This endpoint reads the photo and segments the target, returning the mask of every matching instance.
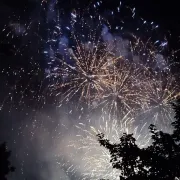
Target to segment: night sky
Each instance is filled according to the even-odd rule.
[[[179,91],[179,55],[180,42],[179,44],[180,21],[178,1],[158,1],[152,0],[122,1],[119,15],[116,8],[120,6],[120,0],[102,0],[101,6],[97,0],[87,1],[60,0],[56,2],[55,0],[44,1],[38,0],[0,0],[0,79],[1,83],[0,90],[0,142],[6,141],[12,153],[11,161],[16,168],[16,172],[9,176],[9,179],[16,180],[61,180],[82,179],[85,175],[82,173],[88,173],[85,179],[100,179],[98,175],[94,176],[89,172],[93,169],[87,170],[82,160],[84,151],[78,151],[76,156],[73,148],[69,147],[70,144],[76,144],[76,151],[81,142],[76,136],[79,131],[75,130],[74,126],[81,122],[85,124],[83,128],[89,130],[91,125],[98,128],[98,124],[94,119],[101,116],[102,104],[92,110],[88,105],[91,100],[94,107],[100,101],[94,101],[95,96],[90,100],[85,97],[82,101],[78,93],[71,98],[66,98],[62,101],[70,88],[65,86],[59,94],[58,87],[65,82],[72,80],[72,76],[75,65],[71,59],[70,54],[76,56],[76,41],[71,39],[71,34],[69,29],[71,16],[79,14],[90,24],[89,18],[91,14],[98,19],[97,13],[104,17],[100,27],[92,24],[93,32],[96,27],[101,37],[103,43],[109,43],[116,38],[125,44],[125,48],[120,44],[115,44],[116,52],[112,50],[115,57],[119,56],[118,49],[123,50],[123,57],[132,60],[135,55],[130,54],[129,45],[134,34],[145,41],[151,36],[151,39],[154,44],[159,40],[158,45],[161,49],[156,47],[152,50],[161,57],[171,56],[170,60],[165,65],[157,60],[156,64],[150,64],[148,68],[155,74],[161,72],[163,67],[167,66],[168,71],[163,74],[162,81],[167,81],[172,78],[175,83],[171,84],[178,95]],[[154,118],[154,110],[146,116],[148,120],[147,124],[137,119],[145,116],[139,114],[133,127],[147,125],[152,123],[149,119]],[[159,122],[157,123],[163,130],[169,130],[168,122]],[[60,61],[56,62],[54,56],[57,59],[63,59],[68,66],[68,71],[63,71],[65,65]],[[90,50],[91,48],[87,39],[80,39]],[[75,32],[80,36],[82,30],[78,24]],[[91,31],[91,27],[84,32],[86,38]],[[125,115],[114,112],[118,118]],[[96,157],[93,149],[89,156]],[[60,76],[56,74],[55,67],[60,71]],[[101,55],[104,47],[101,47],[98,53]],[[111,30],[108,25],[104,19],[107,19],[111,26]],[[146,21],[150,23],[147,26],[141,25]],[[70,46],[73,53],[66,52]],[[144,131],[138,130],[140,134],[144,137]],[[128,107],[124,106],[121,110],[126,111]],[[81,73],[82,78],[86,78],[85,74]],[[89,123],[91,118],[96,122]],[[135,10],[135,18],[131,17]],[[89,82],[97,80],[89,78]],[[123,23],[124,29],[119,30]],[[80,135],[88,136],[84,132]],[[119,105],[121,109],[121,102],[118,101]],[[65,74],[71,74],[68,78]],[[168,42],[167,46],[162,43]],[[136,108],[139,105],[132,105]],[[130,6],[131,11],[127,10]],[[158,24],[158,30],[155,29]],[[94,72],[88,72],[90,75]],[[176,78],[175,82],[172,76]],[[110,120],[108,123],[113,124]],[[147,54],[151,51],[147,50]],[[146,55],[143,59],[147,59]],[[97,11],[96,6],[99,7]],[[111,103],[108,108],[112,106]]]

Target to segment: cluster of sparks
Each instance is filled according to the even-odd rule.
[[[98,179],[102,178],[111,179],[118,179],[119,172],[111,167],[110,158],[108,151],[99,145],[96,136],[99,133],[104,133],[107,138],[114,142],[118,142],[119,138],[124,132],[129,133],[133,133],[140,148],[148,145],[150,136],[147,132],[147,127],[152,123],[156,124],[162,129],[168,129],[170,124],[173,120],[173,112],[171,104],[180,96],[179,83],[173,74],[167,57],[163,56],[163,50],[167,45],[167,40],[162,41],[158,40],[154,41],[149,38],[144,41],[137,35],[130,33],[126,34],[123,30],[123,26],[114,26],[115,32],[106,18],[96,13],[93,15],[89,14],[88,18],[74,10],[71,14],[70,22],[68,26],[64,27],[60,22],[58,12],[55,22],[55,26],[45,43],[46,47],[43,54],[48,60],[48,66],[45,71],[45,79],[50,79],[47,89],[51,96],[55,97],[59,107],[65,104],[70,104],[75,101],[75,109],[81,105],[81,112],[87,107],[90,118],[85,117],[83,121],[79,118],[79,122],[75,124],[76,138],[69,141],[67,148],[73,149],[68,155],[71,159],[72,164],[65,163],[63,166],[68,166],[67,173],[72,173],[80,172],[84,179]],[[30,29],[31,23],[26,27],[19,28],[18,35],[23,31],[23,36]],[[153,28],[148,28],[147,32],[155,30],[159,27],[152,22],[148,24]],[[120,13],[121,3],[116,11],[111,12],[112,17],[116,13]],[[96,2],[93,6],[95,11],[102,2]],[[79,157],[79,165],[72,160],[76,157]],[[11,24],[15,31],[17,31],[18,24]],[[55,11],[53,3],[50,6],[50,11]],[[135,16],[135,9],[131,9],[133,19]],[[142,24],[147,25],[146,21],[142,20]],[[126,22],[120,21],[125,27]],[[47,2],[42,0],[42,5]],[[135,31],[141,31],[139,27]],[[38,98],[44,98],[45,94]]]
[[[87,20],[80,16],[74,13],[71,13],[71,26],[67,28],[70,32],[70,36],[69,38],[73,45],[69,46],[69,43],[63,44],[63,41],[59,41],[61,49],[63,46],[63,53],[58,48],[53,49],[52,43],[50,47],[51,55],[50,67],[47,74],[47,78],[51,78],[52,82],[49,86],[51,93],[59,98],[59,106],[66,102],[70,102],[73,98],[86,105],[91,109],[99,108],[103,111],[105,111],[119,119],[124,117],[130,110],[132,115],[137,115],[143,111],[146,112],[159,108],[153,117],[154,121],[158,121],[165,124],[170,120],[172,116],[167,114],[173,112],[169,110],[170,105],[179,95],[179,85],[176,81],[175,77],[172,75],[168,60],[169,59],[161,54],[162,48],[166,46],[167,42],[165,41],[157,47],[156,45],[157,41],[153,42],[149,39],[143,43],[143,41],[131,34],[132,40],[122,38],[109,32],[110,28],[102,16],[95,16]],[[64,35],[60,30],[63,28],[59,25],[57,33],[57,26],[53,33],[58,35],[58,39],[63,39]],[[162,118],[157,118],[158,114],[161,114]],[[97,26],[93,29],[89,26]],[[86,30],[90,28],[90,32]],[[51,39],[51,42],[56,40]],[[80,25],[80,31],[78,28]]]
[[[137,139],[137,142],[140,147],[145,147],[149,142],[150,138],[149,134],[143,132],[144,127],[133,126],[134,118],[129,117],[128,114],[121,120],[125,123],[120,123],[115,119],[105,112],[104,112],[100,118],[96,120],[97,116],[92,115],[91,119],[88,124],[79,123],[75,126],[77,134],[76,137],[71,139],[67,148],[68,156],[72,157],[72,165],[68,167],[66,173],[76,174],[77,172],[81,172],[81,176],[80,179],[97,179],[101,178],[110,179],[110,178],[116,180],[119,176],[119,172],[117,169],[113,169],[111,163],[109,163],[111,158],[108,150],[101,146],[100,147],[97,140],[96,135],[100,133],[104,133],[109,140],[114,143],[119,143],[119,137],[121,137],[123,133],[133,133],[135,138]],[[80,159],[78,163],[76,162],[77,158]],[[66,166],[66,164],[63,165]],[[78,165],[81,164],[81,166]]]

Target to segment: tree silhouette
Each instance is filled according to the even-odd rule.
[[[156,129],[156,126],[150,125],[149,129],[152,135],[151,136],[152,143],[146,148],[140,149],[136,144],[136,140],[133,136],[133,134],[124,134],[120,139],[120,143],[111,143],[107,138],[106,140],[104,134],[99,134],[97,135],[100,145],[104,147],[109,150],[111,157],[110,163],[112,163],[112,167],[120,170],[120,180],[136,180],[134,179],[142,180],[173,180],[178,177],[180,177],[180,100],[179,100],[173,104],[175,112],[175,122],[172,123],[174,130],[172,134],[165,133]]]
[[[149,165],[150,179],[163,179],[172,180],[176,178],[174,177],[177,177],[179,173],[178,173],[176,168],[178,163],[177,158],[176,152],[178,152],[178,146],[175,142],[171,134],[165,133],[156,129],[155,126],[151,125],[150,127],[150,131],[152,134],[152,144],[148,147],[145,150],[149,153],[150,157],[149,161]]]
[[[140,179],[138,180],[144,179],[147,177],[148,171],[147,167],[143,165],[145,164],[143,158],[145,152],[136,145],[135,141],[136,141],[132,134],[126,134],[124,133],[122,137],[120,139],[120,143],[116,144],[117,143],[111,144],[110,141],[104,138],[104,134],[98,134],[98,140],[100,144],[109,150],[111,157],[111,161],[113,168],[119,169],[120,171],[120,178],[121,180],[126,179],[131,180]]]
[[[174,126],[173,137],[174,139],[177,144],[179,144],[180,142],[180,99],[179,99],[175,102],[177,103],[173,103],[175,113],[175,117],[176,121],[172,123],[173,128]]]
[[[11,165],[10,161],[8,160],[11,154],[11,151],[8,151],[7,148],[5,141],[4,143],[0,144],[0,180],[7,180],[6,175],[7,175],[11,172],[15,171],[15,168],[12,166]]]

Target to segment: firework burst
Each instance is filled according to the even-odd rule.
[[[76,138],[72,138],[68,143],[68,156],[71,156],[71,166],[67,172],[71,170],[74,175],[77,172],[81,172],[82,179],[89,179],[87,178],[95,179],[99,179],[103,178],[108,179],[110,178],[114,180],[118,178],[119,174],[118,170],[112,168],[111,164],[109,163],[111,158],[108,150],[103,147],[99,145],[96,134],[100,133],[104,133],[109,140],[114,143],[118,143],[120,138],[124,132],[129,133],[133,133],[137,140],[138,146],[143,147],[147,145],[149,141],[149,135],[146,134],[144,130],[146,123],[141,127],[133,126],[134,118],[130,117],[129,113],[125,115],[121,121],[121,125],[117,119],[112,119],[112,116],[110,116],[104,112],[104,113],[98,120],[93,119],[89,120],[89,124],[80,123],[75,126],[76,136],[72,135]],[[78,158],[80,162],[76,163],[76,158]]]
[[[148,81],[145,84],[145,92],[143,108],[143,114],[145,114],[152,118],[151,122],[158,125],[162,129],[165,127],[169,127],[170,123],[174,120],[174,114],[172,106],[172,103],[180,96],[179,89],[179,85],[174,76],[168,73],[161,73],[154,75],[154,78],[152,78]]]
[[[127,60],[120,58],[115,65],[112,66],[110,71],[111,71],[106,79],[106,88],[105,92],[101,97],[101,99],[99,99],[100,105],[102,105],[102,109],[119,118],[122,114],[122,117],[130,111],[134,113],[139,109],[141,109],[143,92],[143,88],[142,83],[145,78],[144,73],[145,75],[145,68],[143,68]]]
[[[103,94],[106,85],[104,80],[108,73],[107,68],[109,65],[108,59],[112,52],[107,51],[107,46],[99,37],[96,30],[94,30],[88,34],[86,41],[82,41],[86,36],[82,33],[80,34],[75,31],[76,30],[74,22],[72,20],[71,25],[72,30],[70,38],[73,45],[70,48],[68,45],[64,46],[65,56],[58,56],[58,51],[56,51],[56,55],[53,61],[59,62],[59,65],[54,67],[49,75],[55,79],[55,83],[52,84],[51,88],[53,93],[63,96],[62,103],[64,100],[68,101],[74,97],[78,98],[81,101],[86,101],[89,105],[92,100],[97,98],[101,94]],[[85,33],[85,30],[90,28],[88,22],[83,22],[85,27],[82,26]],[[98,27],[102,26],[101,22]],[[73,13],[73,17],[75,16]],[[116,57],[113,58],[116,59]]]

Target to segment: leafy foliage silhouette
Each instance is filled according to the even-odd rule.
[[[118,169],[120,172],[120,180],[173,180],[180,176],[180,99],[175,103],[173,104],[175,112],[175,120],[172,124],[174,130],[172,134],[170,134],[157,130],[155,125],[150,125],[149,129],[151,133],[151,144],[147,147],[142,149],[137,146],[136,141],[132,134],[128,134],[124,133],[120,139],[120,143],[112,143],[107,139],[106,139],[104,134],[101,133],[97,135],[98,140],[101,146],[103,146],[108,149],[111,156],[110,164],[112,162],[112,167]]]
[[[15,170],[16,169],[12,166],[11,165],[10,161],[8,160],[11,154],[11,151],[8,151],[7,148],[5,141],[4,143],[0,144],[0,180],[7,180],[6,176],[11,172],[14,172]]]

